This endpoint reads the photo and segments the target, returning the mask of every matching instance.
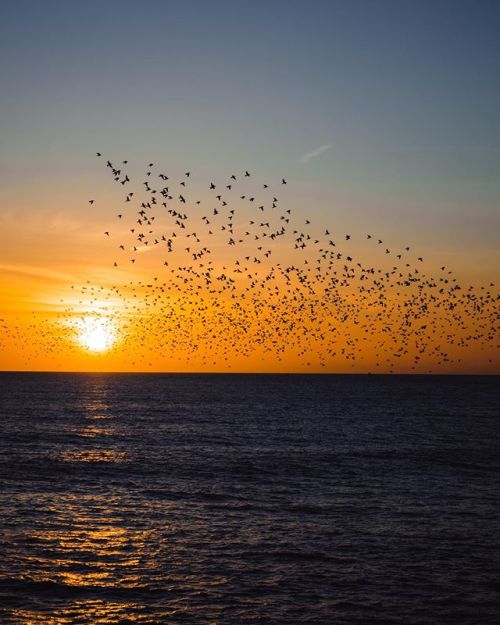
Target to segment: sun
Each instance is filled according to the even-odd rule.
[[[109,318],[101,317],[92,317],[84,317],[78,325],[79,332],[77,340],[81,347],[92,352],[104,352],[111,348],[116,341],[116,329],[113,323]]]

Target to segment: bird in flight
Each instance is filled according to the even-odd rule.
[[[422,255],[412,253],[409,244],[404,247],[369,234],[359,237],[345,235],[349,250],[342,249],[342,241],[329,233],[340,230],[342,223],[321,224],[295,210],[278,191],[287,183],[293,192],[293,181],[283,178],[259,183],[246,169],[241,177],[230,173],[203,183],[190,169],[151,177],[152,162],[137,178],[130,173],[123,159],[117,167],[108,159],[104,168],[118,190],[126,183],[130,192],[117,198],[125,208],[112,214],[120,220],[117,231],[110,227],[103,233],[121,259],[110,257],[110,266],[121,273],[126,259],[130,275],[138,279],[111,287],[83,285],[80,295],[102,301],[120,299],[131,320],[127,342],[147,357],[147,346],[170,353],[173,349],[198,359],[201,367],[214,361],[225,363],[235,356],[252,359],[259,353],[279,363],[291,359],[302,367],[335,367],[337,363],[362,370],[373,367],[390,371],[404,366],[407,370],[422,371],[456,364],[469,349],[490,351],[495,343],[498,300],[492,281],[486,288],[464,284],[440,262],[435,272]],[[108,208],[99,201],[101,219]]]

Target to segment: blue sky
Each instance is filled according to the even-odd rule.
[[[436,233],[435,245],[445,236],[450,247],[470,244],[471,251],[495,248],[499,223],[500,177],[500,3],[484,1],[283,1],[128,1],[52,1],[4,3],[0,31],[0,65],[2,146],[0,156],[4,202],[10,202],[22,183],[45,190],[72,182],[77,190],[82,173],[92,175],[91,155],[97,150],[115,155],[222,174],[236,166],[278,176],[285,174],[296,182],[298,203],[305,208],[310,200],[325,218],[334,204],[336,219],[374,219],[396,233],[419,232],[420,245]],[[25,192],[19,210],[37,210]]]

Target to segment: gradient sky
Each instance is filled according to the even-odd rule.
[[[92,266],[92,278],[102,274],[94,226],[85,202],[103,182],[96,176],[95,150],[114,157],[192,169],[207,177],[229,171],[235,166],[278,179],[284,174],[293,181],[297,209],[310,210],[321,223],[340,224],[348,230],[377,230],[390,240],[409,241],[429,257],[452,266],[466,278],[487,281],[498,279],[500,215],[500,3],[493,1],[252,1],[62,1],[26,2],[3,2],[0,29],[1,140],[0,147],[0,279],[5,286],[0,306],[9,313],[43,306],[43,296],[53,284],[84,277],[86,263]]]

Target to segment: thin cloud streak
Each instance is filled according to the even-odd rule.
[[[29,265],[20,265],[0,264],[0,272],[4,272],[9,273],[26,276],[32,278],[42,278],[58,282],[74,281],[77,278],[72,274],[55,271],[41,267],[37,267]]]
[[[299,158],[299,162],[306,163],[312,159],[317,157],[329,150],[333,147],[332,144],[326,144],[321,146],[309,152],[304,154]]]

